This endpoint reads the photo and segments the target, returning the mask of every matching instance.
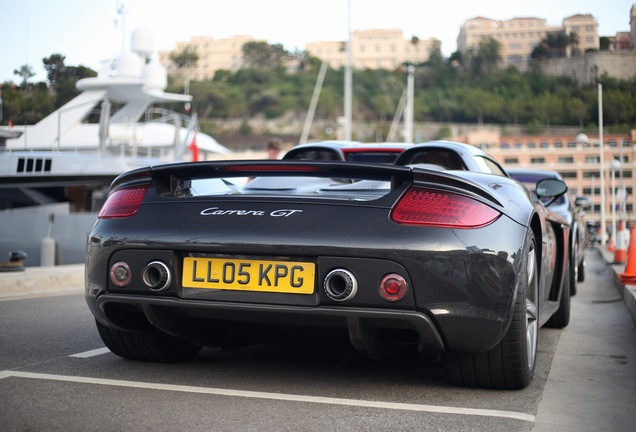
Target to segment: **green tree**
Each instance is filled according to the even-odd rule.
[[[580,51],[579,47],[580,39],[579,35],[577,32],[571,31],[567,36],[567,42],[569,46],[571,46],[572,50],[571,51],[572,55],[577,56],[581,54]]]
[[[22,80],[21,84],[22,88],[26,88],[28,83],[28,80],[34,76],[35,76],[35,74],[32,67],[26,64],[20,67],[20,68],[13,71],[13,74],[18,76],[22,78]]]
[[[59,78],[65,73],[65,56],[58,54],[53,54],[50,56],[42,59],[44,67],[47,72],[47,78],[49,85],[54,86]]]
[[[468,64],[470,72],[476,75],[481,76],[492,72],[497,69],[500,59],[501,44],[495,39],[491,37],[487,37],[482,39],[476,48],[472,46],[468,51]]]
[[[266,42],[260,41],[251,41],[244,44],[242,48],[244,66],[247,68],[275,68],[284,66],[290,57],[289,52],[285,50],[281,44],[275,44],[271,45]]]
[[[613,121],[615,125],[619,125],[621,123],[630,123],[630,118],[632,122],[636,113],[636,105],[634,105],[635,96],[631,92],[614,89],[610,89],[603,92],[603,110],[609,121]]]
[[[546,92],[533,99],[531,106],[536,116],[546,127],[556,123],[555,119],[558,118],[563,109],[562,100],[552,93]]]
[[[611,45],[611,41],[609,37],[605,36],[601,36],[599,40],[599,49],[602,50],[609,50]]]
[[[545,39],[550,58],[558,58],[565,57],[566,51],[569,41],[568,37],[564,31],[548,32]]]
[[[196,48],[191,46],[192,45],[187,45],[180,50],[171,52],[169,56],[170,61],[180,70],[186,68],[190,68],[196,65],[198,61],[199,57]]]
[[[77,81],[84,78],[94,77],[98,74],[91,69],[83,66],[65,66],[56,77],[54,83],[51,87],[54,91],[55,97],[55,108],[60,107],[78,95],[79,93],[76,87]]]
[[[499,95],[477,88],[468,88],[463,99],[464,103],[464,108],[469,115],[476,119],[478,124],[484,124],[484,117],[488,115],[495,115],[503,108],[503,98]]]

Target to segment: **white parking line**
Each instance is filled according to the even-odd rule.
[[[71,355],[69,355],[69,357],[80,358],[88,358],[111,352],[108,348],[104,347],[102,348],[96,349],[84,352]]]
[[[134,388],[182,392],[224,396],[286,401],[328,404],[334,405],[424,412],[469,415],[516,419],[529,422],[536,421],[534,415],[510,411],[481,409],[441,406],[412,404],[325,397],[248,391],[189,386],[96,378],[12,371],[0,371],[0,379],[11,377],[81,383]]]

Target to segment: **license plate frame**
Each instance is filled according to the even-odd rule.
[[[314,294],[315,286],[316,264],[310,261],[297,261],[274,259],[221,257],[183,257],[182,288],[194,289],[276,293],[307,295]]]

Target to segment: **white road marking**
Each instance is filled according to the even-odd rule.
[[[69,357],[80,358],[88,358],[111,352],[108,348],[104,347],[102,348],[96,349],[84,352],[71,355],[69,355]]]
[[[95,378],[86,377],[12,371],[0,371],[0,379],[11,377],[80,383],[124,387],[214,395],[297,402],[316,403],[336,405],[424,412],[482,416],[515,419],[530,422],[536,421],[534,415],[510,411],[468,408],[414,404],[374,401],[287,394],[236,390],[143,382]]]

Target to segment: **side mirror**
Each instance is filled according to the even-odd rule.
[[[551,199],[548,203],[545,203],[546,206],[552,202],[559,197],[563,195],[567,192],[568,188],[567,184],[563,181],[558,179],[551,178],[548,178],[538,181],[535,188],[535,193],[540,200],[543,200],[544,198]]]
[[[592,202],[590,198],[586,196],[579,196],[575,198],[575,207],[580,208],[583,210],[587,210],[591,208],[592,204]]]

